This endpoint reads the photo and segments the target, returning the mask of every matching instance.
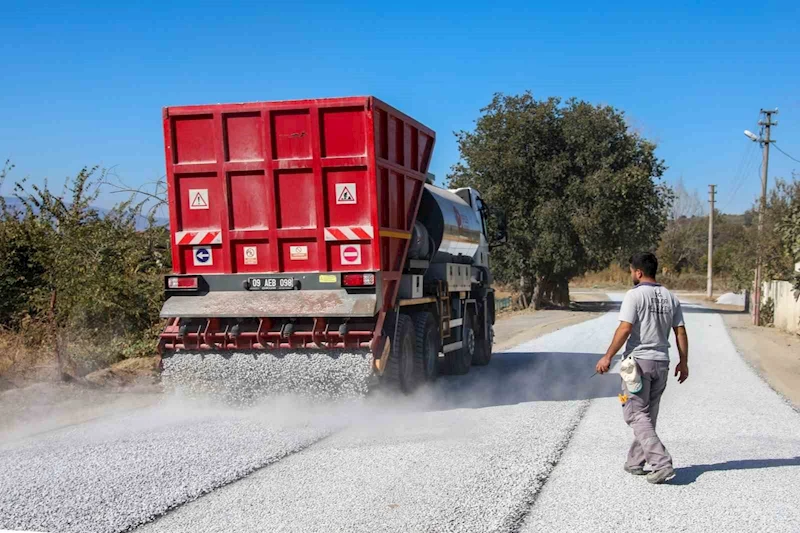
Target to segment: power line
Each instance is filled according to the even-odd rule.
[[[753,156],[756,150],[756,144],[751,144],[746,152],[738,171],[734,176],[738,176],[738,179],[736,179],[734,187],[731,193],[728,197],[723,207],[719,208],[721,212],[725,212],[736,197],[736,195],[741,187],[753,173],[756,160]]]
[[[725,212],[735,198],[737,193],[741,186],[752,173],[754,162],[753,155],[755,151],[755,144],[750,144],[743,152],[737,170],[733,175],[733,183],[732,192],[728,197],[723,206],[718,209],[722,212]],[[760,118],[760,112],[753,125],[752,129],[758,129]]]
[[[773,143],[774,147],[783,154],[790,159],[791,159],[796,162],[800,163],[800,161],[784,151],[776,144],[778,143]]]

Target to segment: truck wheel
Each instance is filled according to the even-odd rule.
[[[445,366],[447,373],[461,375],[468,373],[474,356],[476,345],[476,337],[473,322],[472,312],[468,310],[464,316],[462,325],[463,329],[462,340],[462,347],[445,355]]]
[[[415,337],[413,323],[410,316],[400,313],[396,318],[396,323],[392,320],[387,326],[386,332],[391,342],[391,349],[383,379],[389,386],[407,393],[412,391],[415,385],[414,364]]]
[[[489,333],[488,338],[481,327],[476,332],[476,348],[472,360],[472,364],[478,366],[484,366],[489,364],[492,356],[493,332],[492,326],[489,324]]]
[[[440,343],[439,329],[433,314],[429,312],[419,312],[412,316],[414,323],[416,341],[414,355],[414,369],[416,377],[420,382],[432,382],[436,380],[438,376],[437,366]]]

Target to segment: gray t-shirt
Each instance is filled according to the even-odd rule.
[[[627,292],[622,303],[619,317],[620,321],[631,323],[633,327],[624,352],[625,357],[631,354],[638,359],[669,361],[669,335],[672,328],[684,325],[684,318],[679,300],[669,291],[660,285],[648,283],[641,283],[635,288]]]

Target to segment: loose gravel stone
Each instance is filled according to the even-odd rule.
[[[604,532],[637,531],[664,532],[687,531],[766,532],[800,532],[800,416],[764,383],[739,356],[719,315],[695,305],[683,304],[690,345],[690,378],[682,385],[672,375],[662,400],[658,421],[658,433],[673,457],[677,477],[663,485],[653,486],[640,477],[632,476],[621,469],[633,434],[623,421],[617,399],[595,399],[570,444],[539,496],[524,527],[523,532],[580,531]],[[673,369],[679,357],[671,353]]]
[[[467,409],[377,417],[336,435],[311,448],[181,508],[140,529],[144,532],[192,531],[197,532],[256,531],[309,532],[354,531],[364,532],[385,531],[444,531],[479,532],[501,530],[525,511],[524,504],[537,492],[569,440],[569,434],[580,418],[584,402],[542,402],[471,410]]]
[[[733,293],[729,292],[719,296],[716,300],[716,303],[721,304],[732,305],[736,305],[745,306],[745,293]]]
[[[171,512],[142,529],[148,533],[188,530],[201,532],[246,531],[319,532],[342,531],[452,531],[465,532],[508,531],[517,528],[566,446],[585,409],[589,398],[616,396],[619,383],[590,379],[599,356],[599,340],[610,335],[608,322],[592,321],[555,332],[496,356],[488,367],[474,367],[467,376],[446,377],[409,398],[384,398],[380,395],[368,397],[369,410],[362,411],[346,429],[317,445]]]
[[[334,431],[336,422],[294,409],[291,400],[276,400],[274,404],[243,411],[221,410],[208,405],[194,405],[173,401],[116,418],[81,425],[0,446],[0,528],[58,532],[101,532],[124,531],[150,520],[168,510],[242,477],[320,440]]]
[[[366,395],[373,380],[372,357],[369,350],[305,350],[301,351],[279,350],[271,353],[248,352],[177,352],[163,359],[162,382],[168,387],[192,397],[211,395],[234,403],[249,402],[260,397],[291,393],[326,399],[354,398]]]

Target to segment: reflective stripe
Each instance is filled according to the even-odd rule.
[[[199,231],[195,231],[175,232],[175,242],[179,245],[201,245],[220,244],[222,243],[221,232],[220,230],[203,230]]]
[[[374,237],[374,231],[372,226],[356,226],[352,227],[333,227],[325,228],[325,241],[331,241],[350,240],[354,241],[359,240],[368,240]]]

